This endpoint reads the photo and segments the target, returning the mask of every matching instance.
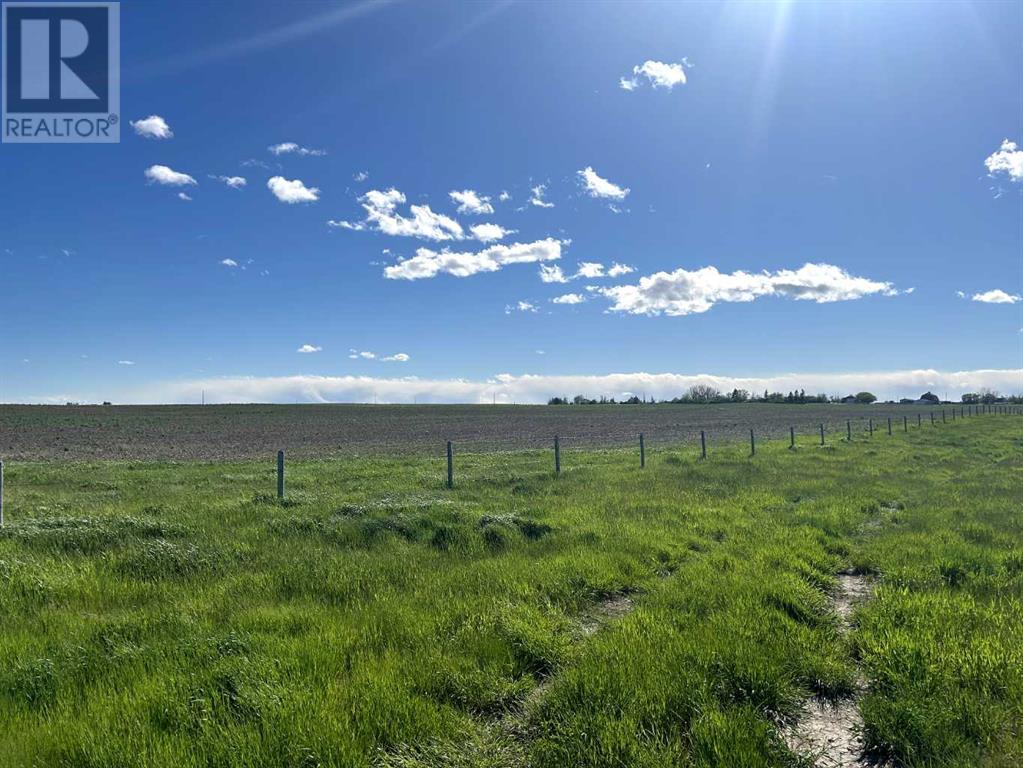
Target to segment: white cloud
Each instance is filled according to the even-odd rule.
[[[299,353],[308,354],[313,353],[317,353],[322,351],[322,347],[309,344],[304,344],[296,350]]]
[[[185,192],[179,192],[177,196],[180,200],[189,202],[194,199]]]
[[[666,63],[652,60],[648,60],[641,65],[633,67],[633,78],[621,78],[618,85],[623,89],[629,91],[635,90],[640,84],[640,76],[645,77],[650,85],[655,88],[663,88],[670,90],[678,85],[683,85],[688,81],[682,63]]]
[[[602,288],[596,291],[612,301],[611,311],[633,314],[680,316],[705,312],[719,302],[749,302],[761,297],[775,295],[797,300],[810,300],[820,303],[859,299],[872,294],[891,296],[899,293],[891,284],[854,276],[834,265],[809,263],[798,269],[756,273],[742,272],[722,273],[712,266],[693,271],[679,269],[672,272],[660,272],[641,278],[638,284]]]
[[[505,314],[510,314],[515,311],[530,313],[535,313],[539,311],[537,306],[533,303],[528,301],[520,300],[514,305],[506,305],[505,310]]]
[[[916,396],[928,390],[958,398],[962,393],[987,388],[1005,393],[1020,392],[1023,369],[984,369],[946,372],[929,369],[841,373],[790,373],[768,376],[733,377],[708,374],[626,372],[601,375],[518,375],[500,374],[486,379],[447,379],[303,376],[211,378],[188,381],[175,380],[131,392],[117,393],[117,401],[125,403],[170,403],[197,402],[204,389],[207,403],[278,402],[405,402],[490,403],[495,396],[499,402],[544,403],[552,396],[579,393],[591,397],[637,391],[658,399],[671,399],[695,384],[705,384],[726,392],[736,388],[751,391],[790,391],[796,389],[837,394],[868,390],[883,399]],[[62,397],[55,402],[90,399],[79,394],[72,398]],[[106,391],[91,400],[109,399]],[[38,402],[49,398],[22,398]]]
[[[353,180],[359,183],[363,182],[369,179],[369,175],[368,171],[359,171],[353,175]]]
[[[135,121],[130,121],[130,124],[137,135],[150,139],[170,139],[174,135],[166,121],[160,116],[154,114],[149,117]]]
[[[516,232],[516,230],[508,230],[499,225],[491,223],[485,223],[471,226],[470,231],[475,239],[485,243],[491,242],[503,239],[507,236]]]
[[[583,278],[591,279],[605,277],[603,264],[594,262],[580,262],[576,273],[572,279]]]
[[[1000,289],[995,289],[986,292],[974,294],[971,298],[972,301],[984,303],[1009,304],[1014,304],[1023,301],[1023,296],[1010,294]]]
[[[245,187],[247,183],[246,178],[239,176],[210,175],[209,178],[223,183],[227,186],[234,189],[239,189]]]
[[[477,215],[490,214],[494,213],[494,209],[490,201],[490,197],[480,195],[473,190],[466,189],[459,191],[451,191],[449,195],[453,202],[458,203],[457,212],[464,215]]]
[[[395,353],[395,354],[381,358],[381,362],[407,362],[410,358],[409,354],[403,353]]]
[[[268,180],[267,187],[282,203],[293,204],[318,201],[320,190],[314,187],[307,187],[300,179],[288,180],[281,176],[275,176]]]
[[[564,274],[562,268],[558,265],[551,265],[541,264],[539,271],[539,275],[543,283],[566,283],[569,279]]]
[[[311,149],[301,146],[294,142],[285,142],[273,145],[267,149],[276,156],[284,154],[295,154],[301,156],[323,156],[327,154],[325,150],[315,149]]]
[[[502,202],[506,202],[511,199],[511,195],[506,190],[502,190],[497,199]]]
[[[525,263],[538,263],[557,260],[561,257],[562,242],[550,238],[530,243],[522,243],[493,245],[479,252],[464,252],[458,253],[447,251],[436,252],[426,248],[419,248],[415,256],[385,268],[384,275],[389,279],[400,279],[411,280],[431,278],[441,273],[449,274],[458,277],[466,277],[480,273],[495,272],[510,264]]]
[[[616,277],[634,272],[635,271],[633,267],[613,262],[611,267],[606,274],[610,277]]]
[[[591,197],[605,199],[623,200],[629,193],[631,189],[621,187],[598,175],[592,167],[588,166],[584,169],[577,172],[587,194]]]
[[[1023,152],[1015,142],[1005,139],[1002,143],[999,150],[995,152],[984,161],[990,175],[1005,174],[1014,182],[1023,181]]]
[[[220,264],[231,268],[238,267],[238,263],[234,260],[230,258],[226,258],[222,260],[221,259]]]
[[[553,208],[555,204],[545,200],[545,196],[547,188],[546,184],[540,184],[531,188],[531,195],[528,201],[533,206],[544,208]]]
[[[355,349],[350,349],[350,354],[347,356],[351,359],[363,359],[372,360],[377,358],[376,354],[370,351],[359,351]]]
[[[136,362],[129,360],[124,359],[126,360],[119,360],[117,364],[123,366],[134,366]]]
[[[558,304],[573,305],[582,303],[586,301],[586,298],[580,294],[576,293],[569,293],[551,299],[551,303]]]
[[[406,203],[406,195],[393,188],[384,191],[371,190],[358,198],[367,214],[365,220],[359,222],[339,221],[328,221],[328,225],[357,231],[368,229],[374,229],[384,234],[394,236],[406,236],[437,241],[458,240],[465,239],[464,231],[457,221],[445,215],[433,212],[428,205],[410,205],[410,217],[403,216],[397,212],[397,206]]]
[[[193,177],[188,174],[175,171],[164,165],[154,165],[145,170],[144,176],[151,182],[163,185],[177,186],[196,185],[197,181]]]

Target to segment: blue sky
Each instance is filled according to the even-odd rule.
[[[0,401],[115,400],[121,402],[207,400],[541,400],[552,394],[644,392],[666,397],[695,379],[838,392],[869,382],[880,395],[919,394],[918,388],[1023,390],[1023,151],[1023,6],[1017,3],[529,3],[122,2],[122,117],[124,121],[119,145],[0,145],[0,308]],[[542,185],[544,206],[529,202]]]

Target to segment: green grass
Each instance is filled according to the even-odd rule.
[[[1023,419],[988,417],[819,449],[809,438],[794,452],[783,442],[716,450],[706,462],[691,448],[650,452],[643,471],[635,451],[563,452],[561,477],[553,477],[551,452],[456,457],[456,489],[444,488],[444,463],[434,458],[363,458],[289,463],[287,503],[275,501],[273,463],[38,463],[7,466],[8,522],[0,541],[0,766],[102,767],[323,766],[799,766],[777,734],[808,696],[846,697],[861,673],[869,686],[862,702],[868,744],[876,756],[912,766],[1013,766],[1023,759]],[[841,633],[828,596],[836,573],[849,568],[877,575],[877,597],[857,610],[850,634]],[[601,601],[628,594],[635,609],[622,617],[602,618]]]

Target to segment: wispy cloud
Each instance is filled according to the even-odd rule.
[[[611,311],[631,314],[680,316],[705,312],[720,302],[750,302],[762,297],[774,296],[825,303],[858,299],[875,294],[894,296],[900,292],[891,284],[854,276],[835,265],[809,263],[796,270],[754,273],[742,272],[722,273],[712,266],[693,271],[681,269],[670,272],[660,272],[641,278],[638,284],[601,288],[594,291],[612,301]]]
[[[425,248],[418,249],[416,255],[384,269],[384,275],[389,279],[413,280],[431,278],[442,273],[464,278],[480,273],[495,272],[510,264],[531,263],[554,261],[561,258],[562,242],[551,238],[547,238],[530,243],[518,243],[507,245],[494,245],[478,252],[456,252],[444,251],[438,252]]]
[[[284,142],[267,147],[268,151],[277,156],[288,154],[294,154],[300,156],[324,156],[327,154],[325,150],[319,149],[312,149],[301,146],[294,142]]]
[[[399,352],[392,355],[390,355],[380,358],[381,362],[407,362],[410,360],[410,356],[408,354]]]
[[[179,192],[176,196],[183,201],[190,202],[194,199],[191,196],[184,192]]]
[[[545,199],[547,188],[547,184],[540,184],[531,188],[531,195],[528,201],[530,205],[543,208],[551,208],[555,207],[555,204],[550,202]]]
[[[116,364],[123,366],[133,366],[137,363],[131,360],[124,359],[122,360],[118,360]]]
[[[537,313],[540,309],[532,302],[524,300],[520,300],[515,304],[505,306],[505,314],[511,314],[516,311],[527,313]]]
[[[175,186],[196,185],[197,181],[189,174],[176,171],[165,165],[153,165],[145,170],[144,174],[147,180],[153,183],[164,185]]]
[[[459,191],[451,191],[449,195],[453,202],[457,203],[457,212],[464,215],[481,215],[494,213],[494,208],[490,202],[491,198],[480,194],[473,190],[467,189]]]
[[[237,261],[233,259],[229,258],[225,258],[220,261],[221,265],[231,268],[235,268],[239,266]]]
[[[281,176],[276,176],[268,179],[267,186],[277,199],[284,203],[291,204],[314,202],[319,199],[320,190],[315,187],[307,187],[300,179],[288,180]]]
[[[353,180],[358,183],[364,182],[369,179],[369,175],[368,171],[359,171],[353,175]]]
[[[239,176],[211,175],[208,178],[221,182],[227,186],[234,189],[239,189],[244,188],[247,184],[246,178]]]
[[[576,172],[586,192],[590,197],[602,199],[623,200],[630,192],[629,188],[617,185],[598,175],[592,167],[588,166],[586,168]]]
[[[134,121],[129,121],[136,134],[145,138],[163,140],[172,138],[174,134],[167,123],[164,118],[158,115],[152,115],[148,117]]]

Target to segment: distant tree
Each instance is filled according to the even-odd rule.
[[[733,389],[729,396],[729,400],[732,402],[747,402],[750,398],[750,394],[747,390],[741,389]]]
[[[964,404],[978,404],[980,401],[980,395],[976,393],[964,393],[961,397],[961,402]]]
[[[569,401],[565,398],[559,397],[553,397],[548,400],[548,405],[567,405]]]
[[[982,388],[979,392],[979,398],[981,403],[986,404],[993,404],[1002,400],[998,392],[988,388]]]
[[[693,385],[687,391],[685,398],[687,402],[698,403],[710,403],[721,399],[723,395],[716,389],[708,385]]]
[[[873,394],[869,392],[860,392],[855,395],[856,401],[857,403],[866,404],[870,404],[876,401],[877,397]]]

